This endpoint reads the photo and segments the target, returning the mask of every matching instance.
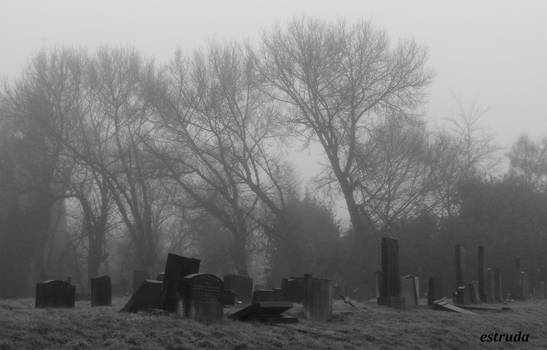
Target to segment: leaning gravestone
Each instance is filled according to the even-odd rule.
[[[184,279],[184,291],[183,298],[184,316],[202,323],[209,324],[222,321],[223,315],[223,305],[221,299],[223,284],[219,278],[210,274],[198,274],[187,275]]]
[[[442,282],[442,280],[440,276],[434,276],[429,278],[428,291],[428,305],[431,306],[434,304],[434,301],[438,300],[444,297]]]
[[[183,288],[184,290],[183,281],[184,277],[188,275],[198,273],[199,271],[200,260],[191,258],[188,258],[174,254],[169,253],[167,258],[164,276],[163,279],[163,284],[164,296],[163,309],[169,312],[175,312],[177,308],[177,302],[179,298],[183,298]]]
[[[91,284],[91,306],[110,306],[111,304],[112,291],[111,284],[111,280],[109,276],[105,275],[92,278],[90,282]]]
[[[147,271],[141,270],[135,270],[133,273],[133,293],[134,293],[138,290],[140,286],[145,280],[149,279],[149,275]]]
[[[381,243],[381,255],[383,282],[380,291],[381,295],[378,299],[378,305],[385,305],[397,307],[404,307],[404,303],[401,299],[401,291],[399,269],[399,258],[398,239],[383,237]]]
[[[318,321],[327,321],[332,315],[332,310],[333,292],[332,281],[326,279],[312,278],[311,274],[305,274],[304,276],[306,289],[303,304],[306,318]]]
[[[145,280],[131,297],[127,303],[122,309],[121,311],[126,312],[135,312],[143,310],[154,309],[160,309],[162,305],[162,282],[155,280]]]
[[[224,290],[232,290],[237,296],[240,301],[247,303],[251,301],[253,290],[253,279],[247,276],[238,275],[232,274],[228,274],[230,275],[225,275],[223,280],[224,286]]]
[[[71,285],[68,282],[59,280],[48,280],[36,284],[35,308],[56,307],[66,307],[71,308],[75,306],[75,286]]]

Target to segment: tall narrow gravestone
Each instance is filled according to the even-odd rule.
[[[431,306],[434,304],[434,301],[438,300],[444,297],[443,292],[442,280],[440,276],[434,276],[429,278],[428,291],[428,305]]]
[[[68,282],[59,280],[48,280],[36,284],[35,308],[50,307],[67,307],[71,308],[75,306],[75,286],[71,285]]]
[[[404,296],[405,302],[405,306],[410,307],[416,307],[418,304],[418,298],[419,296],[417,290],[417,285],[416,285],[418,277],[410,275],[401,278],[401,294],[403,298]]]
[[[91,286],[91,306],[110,306],[111,304],[112,289],[111,288],[111,280],[109,276],[105,275],[92,278],[90,282]]]
[[[479,246],[478,249],[478,291],[479,297],[481,302],[487,302],[486,280],[485,261],[485,250],[483,246]]]
[[[198,273],[199,271],[200,260],[191,258],[188,258],[174,254],[169,253],[166,263],[165,271],[163,279],[163,290],[164,294],[163,309],[169,312],[175,312],[177,308],[177,302],[183,295],[183,278],[188,275]]]
[[[135,270],[133,273],[133,293],[134,293],[138,290],[141,285],[145,280],[149,279],[149,275],[147,271],[143,270]]]
[[[230,290],[234,292],[239,300],[245,303],[247,303],[251,301],[253,290],[253,279],[247,276],[238,275],[231,274],[225,275],[223,280],[224,286],[224,290]]]
[[[465,258],[465,251],[464,247],[460,245],[456,245],[455,248],[455,258],[456,280],[456,287],[463,286],[465,285],[464,280],[464,272],[465,268],[464,264]]]
[[[207,324],[215,323],[222,321],[223,315],[223,305],[220,300],[223,283],[218,277],[210,274],[198,274],[187,275],[184,279],[183,288],[184,288],[183,299],[184,315],[189,318]]]
[[[382,287],[379,292],[382,293],[378,299],[378,304],[380,305],[397,306],[403,304],[401,301],[401,291],[399,270],[398,239],[383,237],[381,243],[381,250],[382,274],[383,276]]]
[[[333,288],[332,281],[326,279],[312,278],[310,274],[305,275],[305,282],[306,290],[303,304],[305,313],[307,318],[318,321],[327,321],[332,315]]]
[[[495,300],[498,302],[503,302],[505,299],[503,288],[501,272],[499,268],[494,269],[494,282]]]

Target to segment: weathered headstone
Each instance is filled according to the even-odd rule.
[[[481,302],[487,302],[486,279],[486,273],[485,266],[486,268],[485,254],[485,250],[483,246],[479,246],[478,249],[478,291],[479,297]]]
[[[163,309],[169,312],[175,312],[177,308],[177,300],[184,297],[183,292],[184,288],[183,284],[183,280],[185,276],[198,273],[199,271],[200,260],[192,258],[189,258],[169,253],[167,258],[163,280],[163,290],[164,294]]]
[[[244,303],[247,303],[251,301],[253,290],[253,279],[247,276],[238,275],[232,274],[228,274],[230,275],[225,275],[223,281],[225,290],[232,290],[236,295],[238,299]]]
[[[428,291],[428,304],[429,306],[433,305],[434,301],[438,300],[444,297],[443,292],[442,280],[440,276],[434,276],[429,278]]]
[[[478,285],[478,281],[474,280],[472,282],[468,284],[470,299],[470,303],[472,304],[476,304],[480,303],[479,289]]]
[[[455,291],[453,300],[455,304],[465,305],[470,303],[471,297],[469,288],[466,288],[466,286],[458,286]]]
[[[398,239],[383,237],[381,241],[381,255],[383,282],[379,293],[386,293],[381,295],[378,299],[378,305],[387,305],[392,306],[392,301],[399,306],[400,304],[395,298],[401,298],[401,291],[399,269],[399,258]]]
[[[230,315],[228,318],[241,321],[255,321],[271,323],[294,323],[298,322],[298,319],[294,317],[287,317],[281,314],[293,307],[292,304],[287,302],[262,302],[258,303],[252,304]]]
[[[288,279],[282,279],[282,289],[284,300],[297,303],[302,303],[304,299],[305,289],[305,282],[303,277],[292,277]]]
[[[133,293],[135,293],[139,288],[142,283],[146,280],[150,278],[148,272],[143,270],[135,270],[133,273]]]
[[[460,245],[456,245],[455,248],[455,259],[456,283],[456,287],[463,286],[465,286],[464,280],[465,262],[465,251],[464,247]]]
[[[231,305],[229,306],[235,306],[237,303],[237,295],[231,290],[223,290],[221,293],[220,302],[225,306]]]
[[[111,280],[109,276],[104,275],[92,278],[91,278],[90,282],[91,286],[91,306],[111,306],[112,294]]]
[[[503,302],[505,301],[505,297],[503,287],[501,272],[499,268],[495,268],[494,273],[494,284],[495,300],[498,302]]]
[[[59,280],[48,280],[36,284],[35,307],[39,308],[52,307],[65,307],[72,308],[75,304],[75,286],[71,285],[68,282]]]
[[[183,285],[185,289],[183,295],[184,315],[189,318],[207,324],[221,322],[223,317],[223,305],[220,300],[223,286],[223,282],[218,277],[211,274],[200,274],[198,273],[185,276]]]
[[[285,301],[283,293],[281,289],[274,289],[272,290],[255,290],[253,293],[252,302],[250,303],[254,304],[259,302],[272,301]]]
[[[320,321],[327,321],[332,315],[332,310],[333,292],[332,281],[325,279],[313,278],[308,273],[305,277],[306,288],[305,297],[303,302],[305,314],[308,319]]]
[[[154,309],[160,309],[162,306],[162,282],[155,280],[145,280],[131,297],[121,311],[126,312],[135,312],[143,310]]]
[[[413,275],[409,275],[401,278],[401,295],[405,300],[405,306],[410,307],[416,307],[418,304],[418,295],[416,291],[416,281]]]

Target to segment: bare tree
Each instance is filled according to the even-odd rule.
[[[370,120],[394,112],[404,113],[419,106],[424,95],[424,88],[428,85],[431,75],[424,70],[426,51],[412,41],[403,42],[391,49],[386,33],[375,29],[368,23],[349,25],[342,21],[331,23],[319,20],[302,19],[293,21],[283,28],[277,28],[264,36],[262,48],[257,57],[261,75],[274,97],[292,107],[286,115],[287,122],[308,138],[319,142],[329,162],[329,170],[344,196],[353,228],[363,235],[371,219],[363,216],[359,209],[363,203],[359,203],[358,195],[357,156],[356,150],[360,142],[368,137]]]

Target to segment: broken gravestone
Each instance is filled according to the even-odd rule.
[[[229,274],[224,276],[223,281],[224,290],[229,290],[233,291],[236,295],[238,299],[244,303],[247,303],[251,301],[252,294],[253,290],[253,279],[247,276],[237,275],[233,274]]]
[[[183,308],[184,316],[202,323],[209,324],[223,321],[223,305],[220,300],[221,298],[223,283],[218,277],[211,274],[197,274],[187,275],[184,279]]]
[[[52,307],[66,307],[71,308],[75,306],[75,287],[68,282],[59,280],[48,280],[36,284],[35,307],[39,308]]]
[[[122,308],[121,312],[135,312],[143,310],[153,309],[157,309],[161,308],[162,304],[162,282],[155,280],[145,280],[131,297],[124,307]]]
[[[260,302],[258,303],[252,304],[230,315],[229,318],[234,320],[245,321],[255,321],[269,323],[295,323],[299,321],[296,317],[288,317],[281,314],[293,307],[290,302]]]
[[[104,275],[95,277],[90,279],[91,289],[91,306],[111,306],[112,294],[111,281],[110,276]]]
[[[177,308],[177,302],[179,299],[184,297],[183,292],[184,289],[183,282],[184,277],[188,275],[198,273],[199,271],[200,260],[191,258],[188,258],[174,254],[169,253],[167,258],[163,280],[163,288],[164,294],[163,309],[169,312],[175,312]]]

